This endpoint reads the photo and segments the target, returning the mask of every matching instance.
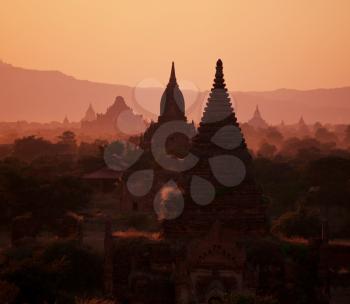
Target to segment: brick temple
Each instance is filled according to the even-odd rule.
[[[124,211],[149,211],[157,213],[162,227],[158,233],[136,231],[132,233],[124,232],[113,232],[111,223],[107,221],[105,239],[105,289],[117,299],[117,303],[173,304],[203,304],[224,303],[224,296],[231,293],[261,295],[271,295],[286,303],[295,303],[292,292],[299,280],[295,275],[296,264],[287,263],[278,246],[264,241],[270,237],[265,211],[265,202],[262,193],[255,180],[251,157],[230,101],[224,78],[222,60],[217,60],[215,78],[198,130],[194,130],[194,125],[186,120],[184,98],[176,82],[175,69],[173,63],[169,82],[161,99],[161,107],[158,121],[151,124],[141,138],[140,144],[145,152],[138,163],[125,173],[123,179],[122,203]],[[189,155],[197,157],[196,163],[187,169],[174,170],[158,163],[152,146],[159,130],[176,122],[183,125],[178,130],[174,130],[167,141],[165,149],[169,156],[169,162],[179,159],[184,163]],[[150,164],[155,176],[148,193],[141,197],[128,193],[127,180],[135,171],[149,169]],[[173,205],[168,208],[156,205],[155,198],[170,179],[175,183],[183,201],[164,201]],[[186,153],[182,155],[176,148],[180,146],[186,148]],[[315,266],[318,258],[314,258]]]

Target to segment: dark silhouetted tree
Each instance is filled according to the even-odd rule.
[[[350,148],[350,125],[346,127],[345,132],[344,144],[348,147]]]
[[[13,156],[23,160],[30,161],[41,156],[51,154],[52,152],[52,143],[40,137],[37,137],[33,135],[33,136],[24,137],[19,139],[15,140],[13,150]]]
[[[331,132],[326,128],[324,127],[320,127],[322,128],[318,128],[315,133],[315,138],[321,142],[337,142],[338,140],[338,139],[335,133]]]
[[[265,137],[267,142],[276,145],[280,145],[284,139],[282,134],[277,128],[273,127],[269,127],[266,131]]]
[[[57,146],[60,154],[66,154],[71,155],[76,154],[77,150],[77,145],[75,133],[71,131],[65,131],[58,137],[59,139]]]
[[[293,211],[287,212],[279,217],[273,224],[272,230],[274,233],[281,234],[288,237],[296,237],[311,238],[320,236],[321,230],[321,217],[320,212],[316,210],[311,208],[307,208],[303,206],[299,206],[297,210]]]
[[[258,157],[271,158],[273,158],[277,150],[276,146],[273,145],[266,142],[265,142],[263,143],[262,143],[258,151],[257,152]]]

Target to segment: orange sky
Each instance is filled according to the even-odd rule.
[[[152,77],[164,81],[168,78],[170,62],[175,59],[179,78],[190,80],[200,89],[208,89],[212,81],[215,61],[220,56],[224,62],[226,78],[231,90],[266,90],[284,87],[304,89],[320,87],[337,87],[350,85],[350,0],[228,0],[224,1],[158,0],[139,1],[99,0],[50,0],[1,0],[0,19],[0,59],[11,64],[28,68],[58,70],[78,78],[104,82],[134,85],[146,78]]]

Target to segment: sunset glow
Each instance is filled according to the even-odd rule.
[[[349,16],[350,2],[345,0],[278,1],[274,0],[226,1],[165,1],[161,0],[139,1],[121,1],[109,0],[101,1],[65,0],[61,1],[15,0],[2,0],[0,14],[0,59],[16,66],[45,70],[58,70],[78,78],[110,83],[124,84],[134,86],[144,79],[152,77],[163,82],[168,76],[168,68],[171,61],[175,61],[183,79],[191,80],[201,90],[209,89],[212,81],[211,71],[213,62],[219,57],[224,59],[228,84],[232,90],[267,90],[285,87],[299,89],[346,86],[350,84],[350,21]]]

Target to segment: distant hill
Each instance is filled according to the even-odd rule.
[[[79,80],[57,71],[39,71],[15,67],[11,65],[0,63],[0,102],[1,106],[0,117],[1,121],[27,120],[32,121],[38,121],[63,120],[64,116],[68,115],[69,120],[80,120],[83,116],[91,101],[98,112],[106,109],[108,105],[112,104],[116,95],[123,95],[127,100],[132,90],[129,86],[115,85],[92,82],[85,80]]]
[[[13,121],[22,120],[43,122],[57,120],[61,121],[67,114],[70,121],[79,121],[83,116],[90,102],[97,112],[105,112],[106,108],[113,103],[115,96],[119,95],[123,96],[128,104],[137,112],[148,118],[155,118],[158,111],[160,98],[163,88],[139,89],[135,91],[132,87],[121,85],[100,83],[77,79],[57,71],[39,71],[15,67],[0,61],[0,121]],[[335,123],[350,123],[350,87],[342,88],[306,90],[305,91],[286,89],[262,92],[232,92],[235,101],[237,114],[240,121],[248,121],[258,103],[263,117],[270,123],[275,124],[283,120],[287,123],[296,122],[302,114],[307,123],[313,123],[317,121]],[[208,92],[200,92],[196,98],[196,92],[186,91],[184,95],[186,100],[192,100],[188,118],[198,120],[201,115],[203,103]]]

